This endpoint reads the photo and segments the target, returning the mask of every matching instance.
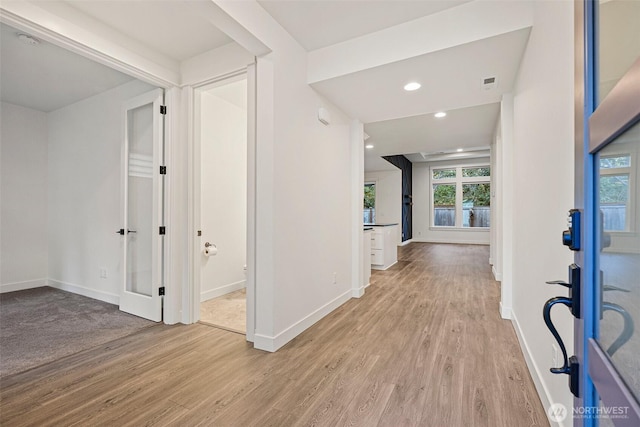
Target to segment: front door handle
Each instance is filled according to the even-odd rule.
[[[563,354],[563,366],[559,368],[551,368],[550,371],[555,374],[570,374],[569,362],[566,347],[556,328],[551,319],[551,309],[557,304],[563,304],[571,309],[572,305],[571,299],[567,297],[554,297],[546,302],[543,309],[543,317],[546,325],[554,337]]]
[[[558,304],[562,304],[568,307],[576,318],[580,318],[580,267],[573,263],[569,267],[569,282],[558,280],[546,282],[549,284],[556,284],[569,288],[569,297],[560,296],[549,299],[543,306],[543,318],[546,325],[552,334],[561,350],[563,357],[563,365],[560,367],[554,367],[550,368],[550,372],[554,374],[567,374],[569,377],[569,386],[572,393],[577,397],[579,396],[579,364],[576,356],[568,357],[566,347],[556,328],[551,319],[551,309]]]

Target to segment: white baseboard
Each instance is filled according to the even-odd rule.
[[[462,244],[483,245],[487,246],[491,244],[488,242],[481,242],[462,239],[458,240],[457,238],[455,241],[450,239],[412,239],[413,242],[427,243],[431,243],[454,244]]]
[[[402,242],[397,245],[399,246],[403,246],[407,245],[413,241],[413,239],[409,239],[407,240]]]
[[[496,281],[501,282],[502,280],[502,275],[497,272],[494,265],[493,267],[492,265],[492,273]]]
[[[354,289],[352,289],[352,295],[350,295],[354,298],[360,298],[365,292],[365,288],[367,287],[362,286],[361,287]],[[368,287],[368,284],[367,285]]]
[[[500,302],[500,314],[502,319],[511,319],[512,313],[512,311],[510,307],[503,306],[502,302]]]
[[[350,299],[353,291],[349,290],[316,310],[307,316],[292,325],[273,337],[256,333],[254,337],[254,347],[258,349],[270,352],[275,352],[294,338]]]
[[[35,288],[47,286],[47,279],[45,278],[39,279],[19,282],[9,283],[0,285],[0,293],[4,293]]]
[[[77,294],[116,305],[119,305],[119,295],[108,292],[87,288],[82,286],[61,281],[52,279],[48,279],[48,286]]]
[[[545,413],[551,405],[551,401],[550,394],[542,377],[540,369],[534,361],[528,344],[519,325],[516,315],[512,311],[511,316],[511,321],[515,331],[522,351],[529,371],[534,383],[537,392],[541,400]],[[566,421],[559,423],[560,427],[570,427],[565,422],[572,423],[572,417],[567,417]],[[571,414],[571,409],[569,408],[569,414]]]
[[[201,293],[200,302],[202,302],[218,297],[225,295],[234,291],[242,289],[246,287],[246,280],[242,280],[237,282],[226,285],[210,290]]]
[[[383,266],[385,265],[372,265],[371,268],[375,270],[386,270],[393,266],[393,265],[397,264],[398,261],[396,259],[396,261],[389,265],[385,267]]]

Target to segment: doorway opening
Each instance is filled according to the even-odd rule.
[[[2,56],[0,106],[1,193],[0,232],[2,236],[0,296],[2,329],[0,340],[3,354],[0,376],[14,374],[154,325],[162,319],[162,298],[157,290],[163,283],[163,239],[157,227],[163,225],[163,176],[158,173],[159,165],[163,165],[163,123],[159,109],[163,99],[163,89],[71,51],[54,42],[38,39],[27,30],[0,23]]]
[[[241,334],[247,334],[247,275],[248,173],[248,138],[247,73],[243,72],[228,78],[196,88],[194,95],[195,126],[194,131],[195,145],[199,147],[200,155],[193,160],[200,169],[200,203],[196,210],[200,217],[196,242],[198,250],[194,251],[197,282],[195,295],[199,303],[198,320],[203,323]]]

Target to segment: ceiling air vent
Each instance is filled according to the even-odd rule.
[[[491,76],[493,77],[488,77],[484,78],[482,84],[482,88],[485,90],[491,90],[495,88],[497,84],[497,80],[495,76]]]

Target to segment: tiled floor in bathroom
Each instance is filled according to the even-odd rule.
[[[214,326],[237,333],[246,334],[246,290],[242,289],[201,303],[200,314],[200,322],[209,325]]]

